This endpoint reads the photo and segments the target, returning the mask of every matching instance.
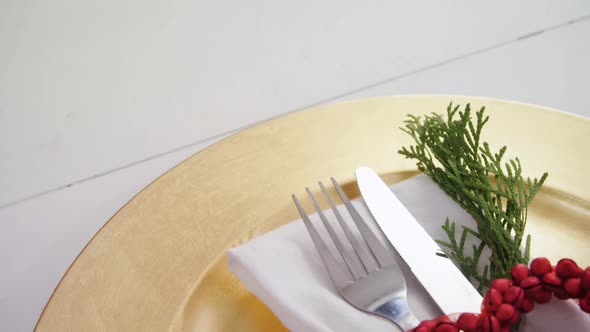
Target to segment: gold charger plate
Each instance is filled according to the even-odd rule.
[[[539,176],[546,170],[550,173],[547,183],[530,208],[528,229],[533,235],[533,254],[547,256],[554,261],[563,256],[572,257],[582,264],[590,266],[590,246],[587,240],[590,234],[590,181],[586,173],[589,164],[590,120],[538,106],[484,98],[449,96],[401,96],[378,98],[328,105],[284,116],[245,130],[196,154],[157,179],[121,209],[95,236],[71,266],[59,284],[38,321],[36,331],[278,331],[286,329],[265,305],[247,291],[225,266],[224,251],[299,217],[290,200],[291,193],[303,195],[304,186],[335,176],[350,195],[357,196],[353,179],[355,168],[361,165],[372,167],[392,183],[416,175],[415,162],[401,158],[396,151],[411,140],[398,129],[408,113],[419,115],[434,112],[443,112],[450,101],[464,105],[469,101],[475,109],[485,105],[491,118],[484,137],[495,148],[508,144],[508,156],[520,156],[526,175]]]

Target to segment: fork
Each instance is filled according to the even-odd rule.
[[[323,263],[335,286],[342,297],[353,306],[363,311],[384,317],[394,322],[402,329],[406,331],[416,326],[419,322],[410,310],[407,301],[407,289],[405,279],[393,256],[379,240],[354,207],[335,179],[331,178],[332,183],[359,231],[366,247],[362,246],[353,234],[321,182],[318,183],[336,218],[353,249],[354,254],[344,248],[344,244],[335,232],[310,190],[306,189],[315,209],[345,264],[338,262],[322,239],[297,198],[293,193],[292,197]]]

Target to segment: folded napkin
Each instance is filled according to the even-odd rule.
[[[256,238],[241,246],[229,250],[227,254],[229,268],[251,292],[264,302],[283,323],[287,327],[293,331],[394,331],[400,329],[383,318],[365,313],[353,307],[340,297],[331,280],[301,220],[297,220]],[[426,176],[420,175],[395,185],[390,188],[415,218],[433,238],[446,239],[446,235],[441,228],[441,224],[447,216],[458,225],[467,225],[474,227],[475,221]],[[561,301],[554,299],[549,304],[538,306],[535,311],[527,315],[524,331],[590,331],[590,315],[583,313],[573,301]],[[424,289],[404,265],[400,264],[408,285],[408,299],[410,307],[419,320],[431,319],[441,314]],[[358,198],[352,202],[363,218],[374,228],[374,222],[363,202]],[[317,215],[311,215],[311,220],[320,232],[325,229],[319,224]],[[396,255],[392,248],[382,235],[381,241],[390,248],[392,255]],[[342,216],[348,218],[343,207],[339,206]],[[333,217],[332,211],[326,210],[328,218]]]

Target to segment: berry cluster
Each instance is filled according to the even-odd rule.
[[[446,316],[431,320],[423,321],[410,332],[509,332],[510,328],[520,321],[521,314],[525,314],[533,310],[536,304],[544,304],[549,302],[553,296],[561,300],[576,299],[584,312],[590,313],[590,266],[583,270],[571,259],[561,259],[556,266],[552,266],[548,258],[536,258],[531,263],[529,268],[523,264],[515,265],[511,271],[511,279],[495,279],[491,284],[483,300],[480,314],[470,313],[461,313],[455,321]]]

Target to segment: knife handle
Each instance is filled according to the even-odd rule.
[[[386,302],[374,310],[375,313],[384,317],[392,321],[405,331],[408,331],[417,326],[420,322],[413,314],[410,310],[407,301],[405,297],[397,297],[387,302]]]

